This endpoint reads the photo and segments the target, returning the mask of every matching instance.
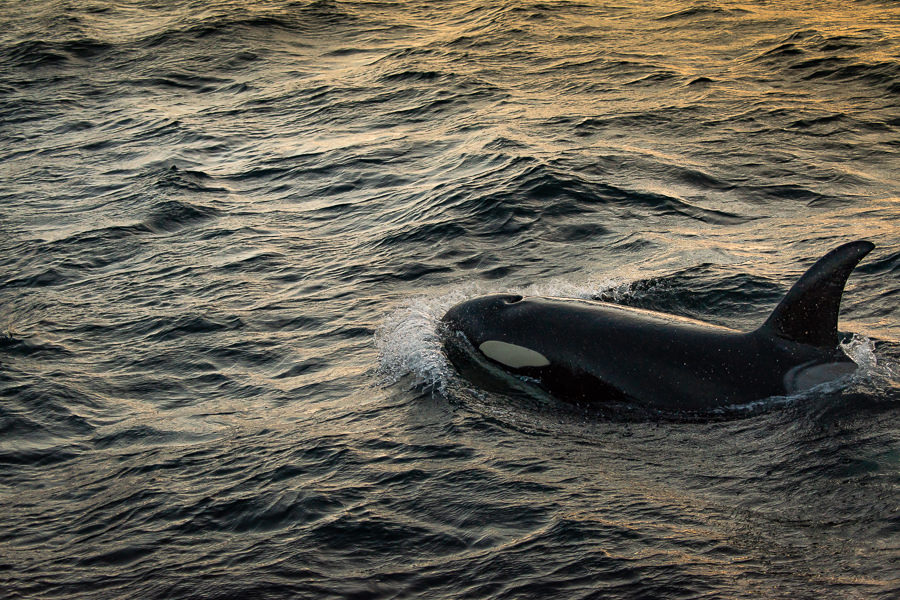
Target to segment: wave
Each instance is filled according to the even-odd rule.
[[[313,0],[308,2],[288,2],[273,6],[250,5],[240,6],[229,3],[203,11],[180,10],[177,18],[171,21],[165,30],[155,32],[142,38],[139,44],[145,48],[155,48],[180,44],[192,44],[201,41],[258,35],[268,37],[281,34],[314,34],[334,33],[336,29],[350,28],[361,23],[355,12],[332,0]],[[290,40],[294,44],[303,44],[303,37]]]
[[[51,360],[74,356],[74,353],[65,346],[40,339],[36,337],[23,337],[10,330],[16,323],[8,323],[6,332],[0,334],[0,353],[8,356],[25,357],[39,360],[44,359]]]
[[[15,67],[31,69],[69,64],[82,64],[97,59],[110,52],[115,48],[112,44],[89,38],[56,41],[33,39],[22,41],[9,46],[1,53],[0,64],[7,63]]]
[[[744,9],[729,9],[707,4],[698,4],[693,6],[655,18],[660,21],[679,21],[683,20],[694,21],[700,18],[718,21],[724,17],[733,16],[742,16],[751,12]]]
[[[773,67],[786,76],[796,77],[808,81],[822,80],[840,82],[856,82],[880,87],[895,92],[900,86],[900,65],[893,61],[872,60],[879,52],[873,52],[884,42],[881,38],[864,32],[854,35],[833,35],[823,34],[815,30],[798,30],[774,42],[771,47],[754,56],[752,62]]]
[[[732,211],[702,206],[699,200],[691,200],[671,194],[614,185],[601,173],[578,172],[567,166],[555,165],[529,158],[498,154],[464,156],[448,168],[448,173],[469,171],[472,164],[479,168],[458,185],[451,187],[438,184],[408,205],[403,204],[383,227],[384,234],[371,242],[373,248],[390,248],[396,244],[443,243],[468,234],[498,240],[537,231],[545,238],[560,243],[602,239],[613,231],[611,223],[628,215],[671,216],[704,223],[737,224],[754,219]],[[729,189],[729,185],[695,171],[681,172],[684,182],[699,189]]]

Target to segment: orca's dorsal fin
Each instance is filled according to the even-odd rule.
[[[875,246],[870,241],[855,241],[835,248],[813,264],[794,285],[774,310],[760,329],[788,340],[820,347],[835,348],[838,343],[837,332],[838,316],[842,294],[848,278],[855,267]]]

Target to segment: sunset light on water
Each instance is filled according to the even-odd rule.
[[[0,596],[14,598],[895,598],[900,592],[896,563],[900,474],[900,144],[900,6],[883,2],[313,2],[9,0],[0,4],[0,545]],[[701,411],[648,409],[643,405],[566,402],[523,375],[501,390],[468,379],[447,358],[442,317],[452,306],[488,294],[613,302],[744,331],[757,329],[805,270],[829,250],[858,239],[876,244],[850,276],[840,311],[841,349],[859,366],[854,374],[802,392]],[[533,365],[550,363],[545,353],[495,344],[486,347]],[[650,369],[639,357],[628,369]]]

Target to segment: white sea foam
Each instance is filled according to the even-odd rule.
[[[590,278],[585,282],[573,282],[560,279],[552,279],[547,281],[509,290],[513,293],[517,293],[527,296],[537,296],[586,299],[594,298],[603,293],[608,293],[612,292],[615,299],[626,296],[630,288],[629,283],[620,279],[605,278],[601,279]]]
[[[473,295],[461,290],[452,290],[437,295],[412,297],[390,313],[376,331],[375,341],[380,361],[379,371],[386,384],[394,384],[406,375],[411,375],[415,385],[431,386],[443,390],[451,369],[444,353],[440,337],[440,319],[451,306]]]
[[[841,349],[858,367],[864,371],[873,371],[877,368],[878,362],[875,353],[875,343],[867,337],[854,333],[849,340],[840,344]]]
[[[880,359],[876,354],[875,342],[865,336],[858,334],[853,334],[850,340],[840,345],[842,351],[859,366],[854,376],[857,381],[864,382],[883,390],[900,388],[900,364],[889,359]]]

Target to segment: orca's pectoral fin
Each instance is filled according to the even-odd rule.
[[[855,241],[835,248],[812,265],[794,285],[768,318],[761,329],[792,341],[820,347],[835,348],[838,342],[837,331],[838,316],[842,294],[848,278],[853,269],[875,246],[870,241]]]

